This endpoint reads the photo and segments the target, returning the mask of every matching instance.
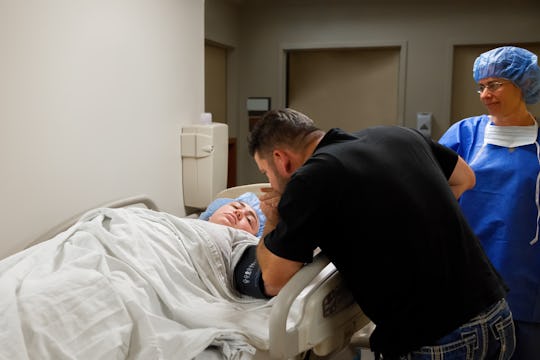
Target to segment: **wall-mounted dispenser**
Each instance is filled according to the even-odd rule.
[[[432,113],[430,112],[418,112],[417,115],[417,128],[421,133],[427,137],[431,138],[432,130]]]
[[[183,194],[185,206],[203,209],[211,202],[216,194],[226,188],[227,183],[228,149],[228,125],[221,123],[212,123],[208,124],[189,125],[182,128],[181,141],[182,170],[183,182]]]

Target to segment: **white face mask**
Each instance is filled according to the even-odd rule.
[[[535,143],[537,137],[538,125],[536,122],[530,126],[497,126],[490,123],[486,128],[484,138],[484,144],[489,144],[511,148],[533,144]]]

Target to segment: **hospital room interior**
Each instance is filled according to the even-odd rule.
[[[248,153],[247,138],[253,125],[266,110],[289,107],[308,114],[323,131],[335,127],[351,131],[377,125],[395,125],[415,128],[436,140],[457,120],[484,113],[470,70],[477,55],[497,46],[516,45],[540,55],[539,2],[535,0],[510,1],[392,0],[202,0],[104,1],[0,1],[0,135],[2,187],[0,262],[19,254],[65,220],[111,201],[145,195],[163,212],[183,219],[203,210],[219,192],[227,188],[268,182]],[[200,149],[190,148],[190,142],[208,135],[212,163],[193,161]],[[348,344],[339,344],[330,354],[311,353],[312,359],[342,359]],[[540,103],[529,107],[532,114],[540,117]],[[363,350],[361,359],[371,359],[370,350]],[[343,327],[350,337],[352,328]]]

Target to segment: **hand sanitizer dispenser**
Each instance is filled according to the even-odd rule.
[[[228,125],[221,123],[212,123],[208,124],[200,124],[187,126],[182,128],[181,143],[183,194],[185,206],[203,209],[207,207],[217,193],[225,189],[227,183],[228,149]]]
[[[421,133],[427,137],[431,137],[432,133],[432,113],[430,112],[418,112],[417,115],[417,128]]]

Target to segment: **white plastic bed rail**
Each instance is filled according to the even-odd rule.
[[[269,351],[272,358],[291,359],[311,348],[316,355],[324,356],[342,349],[348,345],[353,334],[371,322],[353,300],[351,295],[343,285],[342,280],[334,265],[330,263],[324,255],[320,254],[315,257],[314,261],[303,268],[285,285],[276,298],[271,311],[269,341]],[[300,317],[291,323],[291,312],[294,306],[301,306]]]
[[[113,201],[104,204],[97,207],[112,208],[118,208],[139,205],[143,205],[149,209],[159,211],[158,207],[153,200],[152,200],[146,195],[143,194],[134,196]],[[42,242],[50,239],[56,235],[66,230],[71,226],[76,223],[79,219],[86,211],[84,211],[66,220],[47,231],[37,238],[26,247],[27,248]],[[87,211],[93,209],[92,208],[87,210]]]

